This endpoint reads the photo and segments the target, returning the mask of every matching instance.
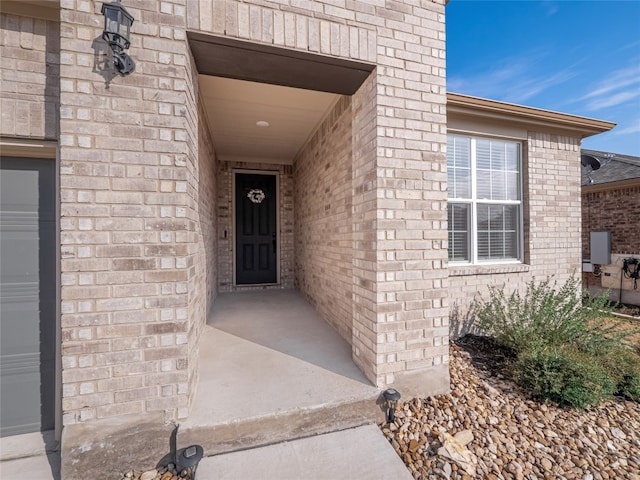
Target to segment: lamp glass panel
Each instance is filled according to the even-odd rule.
[[[129,37],[129,31],[130,23],[126,15],[121,14],[120,13],[119,33],[120,35],[128,39]]]
[[[105,31],[112,33],[119,33],[119,16],[120,12],[119,11],[107,8],[105,11]]]

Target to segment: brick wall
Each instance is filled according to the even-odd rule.
[[[375,167],[377,158],[376,130],[377,124],[376,113],[376,73],[375,70],[352,97],[353,121],[352,119],[353,139],[352,179],[353,265],[352,349],[354,362],[374,384],[378,383],[376,364],[378,359],[376,355],[378,339],[375,332],[384,331],[385,325],[377,325],[376,264],[377,257],[376,246],[376,220],[377,216],[376,171]],[[380,339],[386,341],[388,337]]]
[[[640,241],[638,233],[640,226],[640,186],[635,186],[620,188],[613,186],[609,188],[595,191],[586,191],[582,193],[582,220],[583,224],[582,239],[582,250],[584,259],[590,259],[590,231],[611,231],[611,248],[612,256],[611,265],[601,267],[602,275],[597,277],[592,273],[582,273],[583,285],[593,294],[600,294],[607,288],[611,290],[610,296],[612,300],[630,304],[640,305],[640,295],[639,290],[633,290],[633,280],[622,278],[622,283],[620,276],[624,258],[631,257],[640,258]]]
[[[207,304],[206,308],[208,317],[218,292],[218,261],[217,257],[218,247],[217,204],[218,193],[217,188],[217,161],[213,143],[202,103],[199,103],[199,148],[198,152],[199,166],[199,175],[198,183],[206,194],[199,196],[198,220],[201,233],[199,240],[202,244],[200,252],[202,257],[196,264],[206,265],[205,279]]]
[[[293,222],[293,180],[292,165],[282,165],[226,161],[218,163],[217,226],[218,239],[217,256],[219,276],[218,281],[218,292],[246,291],[268,289],[281,289],[292,288],[294,283],[293,268],[294,257]],[[234,232],[233,195],[234,170],[277,172],[279,193],[278,202],[280,282],[276,285],[260,286],[233,286],[233,277]]]
[[[448,388],[448,338],[447,241],[445,49],[444,38],[444,3],[433,1],[414,6],[409,2],[385,2],[385,8],[376,9],[379,25],[377,29],[376,126],[375,197],[376,206],[375,235],[376,322],[366,326],[367,333],[372,330],[377,344],[375,373],[378,385],[394,383],[407,392],[430,390],[434,393]]]
[[[189,268],[189,304],[187,330],[188,354],[186,360],[178,359],[177,367],[187,366],[188,385],[179,385],[174,395],[189,393],[188,402],[192,400],[198,377],[198,348],[200,335],[217,294],[217,262],[216,203],[217,199],[216,160],[213,143],[206,121],[206,115],[202,103],[198,103],[196,122],[198,137],[191,139],[197,144],[191,146],[192,150],[187,158],[189,159],[189,206],[187,210],[191,216],[194,229],[191,235],[189,250],[190,255],[187,264]],[[178,413],[178,418],[186,418],[189,408],[183,407]],[[186,335],[182,332],[177,338],[182,341]],[[193,79],[198,77],[193,70]]]
[[[42,139],[57,139],[58,130],[59,88],[59,53],[60,31],[58,22],[0,13],[0,79],[1,116],[0,125],[0,136],[26,137]]]
[[[535,132],[530,132],[528,142],[528,156],[527,160],[528,184],[525,199],[526,206],[525,225],[529,225],[528,235],[525,239],[526,243],[525,253],[526,259],[532,266],[532,273],[537,277],[552,275],[560,282],[564,282],[570,275],[581,272],[581,240],[580,157],[580,139]]]
[[[582,193],[582,220],[583,224],[582,241],[583,254],[585,259],[590,259],[590,231],[611,231],[611,252],[617,254],[637,255],[640,251],[640,244],[638,232],[640,227],[640,186],[625,188],[610,188],[606,190]]]
[[[206,254],[198,209],[210,202],[211,188],[202,190],[197,135],[198,122],[194,70],[185,37],[186,9],[184,2],[144,2],[126,6],[135,18],[131,52],[138,66],[135,74],[122,78],[103,66],[99,47],[103,18],[100,13],[102,1],[61,1],[60,80],[61,92],[60,149],[62,345],[63,415],[65,427],[78,422],[116,416],[160,412],[166,420],[185,417],[195,378],[196,367],[195,348],[198,332],[205,319],[207,299],[205,266],[212,264],[200,261]]]
[[[524,155],[524,173],[523,177],[524,199],[524,235],[525,259],[522,265],[451,266],[449,270],[450,276],[449,287],[453,305],[451,319],[452,335],[456,336],[474,330],[472,304],[475,297],[488,298],[488,286],[506,286],[508,290],[521,289],[534,277],[540,280],[552,275],[559,284],[564,283],[572,274],[579,275],[581,267],[580,139],[530,131],[523,147]]]
[[[375,63],[377,51],[375,25],[385,26],[385,19],[377,17],[385,12],[385,2],[378,0],[371,2],[353,2],[347,7],[345,2],[297,0],[280,1],[270,0],[258,2],[247,0],[201,0],[188,5],[188,29],[306,51],[347,58],[351,58]],[[403,2],[392,2],[401,6]]]
[[[350,343],[352,338],[352,283],[353,279],[352,262],[353,255],[352,222],[352,114],[350,97],[342,97],[294,161],[295,245],[295,285],[322,316]]]
[[[188,148],[186,159],[187,174],[188,216],[191,220],[189,231],[188,289],[189,301],[187,328],[188,353],[185,361],[188,374],[188,382],[186,386],[178,385],[178,390],[171,395],[187,394],[187,400],[190,404],[197,386],[198,374],[198,348],[200,335],[217,294],[215,281],[217,277],[216,249],[216,225],[215,216],[217,195],[215,154],[213,142],[206,120],[205,108],[198,98],[198,72],[190,51],[187,47],[185,81],[174,81],[174,90],[180,91],[184,89],[187,100],[185,113],[186,123],[186,141]],[[186,38],[183,30],[174,31],[164,29],[166,37],[182,41]],[[186,418],[189,412],[188,406],[178,410],[178,418]],[[174,6],[173,9],[179,13],[185,13],[184,6]],[[182,133],[174,132],[174,140],[182,140]],[[162,4],[160,8],[170,9]]]

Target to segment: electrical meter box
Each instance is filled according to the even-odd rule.
[[[601,231],[599,232],[590,232],[590,243],[591,263],[599,265],[607,265],[611,264],[611,233],[608,231]]]

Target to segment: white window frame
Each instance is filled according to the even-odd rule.
[[[497,137],[487,136],[468,135],[463,133],[448,133],[452,136],[470,139],[470,154],[471,198],[460,198],[448,197],[448,204],[464,204],[469,205],[470,213],[467,228],[469,232],[467,243],[467,249],[469,253],[469,260],[464,261],[448,259],[450,265],[484,265],[507,264],[522,264],[524,260],[524,223],[523,219],[524,207],[523,171],[524,167],[523,156],[523,146],[521,141]],[[518,165],[518,184],[519,200],[490,200],[477,198],[477,174],[476,143],[478,139],[485,140],[493,140],[513,144],[517,147]],[[517,242],[517,256],[513,259],[495,259],[479,260],[478,255],[478,235],[477,212],[478,204],[487,205],[518,205]]]

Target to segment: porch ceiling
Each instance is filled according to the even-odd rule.
[[[312,134],[339,97],[335,94],[268,84],[204,75],[200,74],[199,78],[200,94],[205,108],[209,126],[218,159],[225,161],[259,162],[264,163],[291,164],[295,156]],[[269,126],[261,127],[256,124],[261,121],[268,122]]]

